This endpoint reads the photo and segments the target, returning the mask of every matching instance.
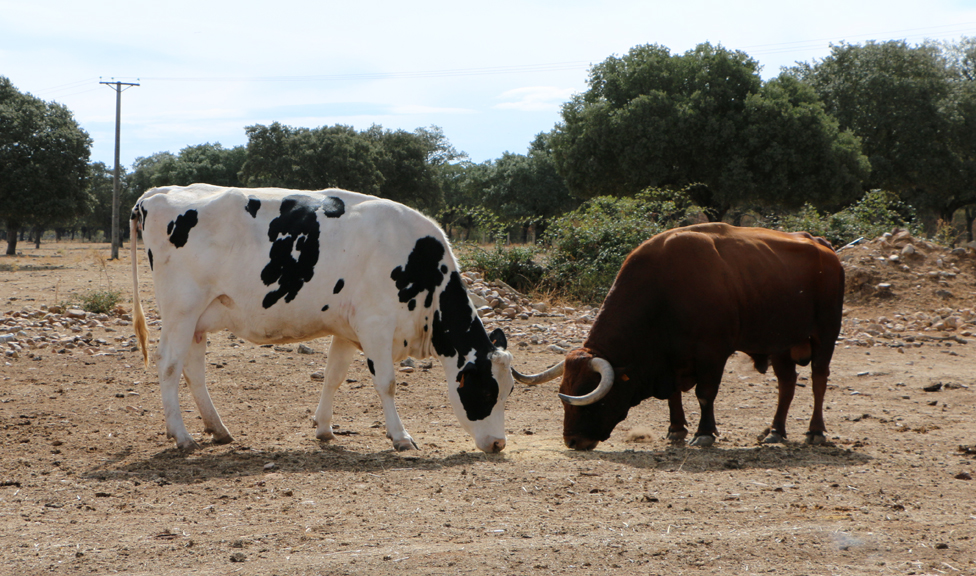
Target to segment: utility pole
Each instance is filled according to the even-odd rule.
[[[119,257],[120,238],[119,233],[119,207],[120,185],[120,129],[121,107],[121,94],[124,90],[134,86],[139,86],[139,83],[109,82],[101,81],[100,84],[108,85],[117,92],[116,111],[115,148],[115,159],[113,186],[112,229],[111,260],[117,260]]]

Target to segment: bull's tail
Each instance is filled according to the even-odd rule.
[[[145,366],[148,367],[148,330],[146,320],[142,308],[139,293],[139,289],[137,265],[137,244],[139,224],[138,218],[134,215],[130,221],[130,236],[133,284],[134,322],[134,327],[139,346],[143,354]]]

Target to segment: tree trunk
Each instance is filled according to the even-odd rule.
[[[41,239],[44,229],[40,227],[34,227],[34,232],[35,250],[40,248]]]
[[[8,223],[7,228],[7,243],[8,243],[6,255],[12,256],[16,255],[16,247],[18,239],[19,227],[15,227],[12,223]]]
[[[967,232],[967,242],[970,243],[974,241],[973,228],[974,221],[976,221],[976,207],[965,207],[966,234]]]

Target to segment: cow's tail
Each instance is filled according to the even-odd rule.
[[[137,243],[139,224],[138,216],[134,215],[130,221],[130,234],[133,286],[134,318],[134,327],[139,346],[143,354],[145,366],[148,367],[148,330],[146,321],[141,304],[139,293],[139,289],[137,265]]]

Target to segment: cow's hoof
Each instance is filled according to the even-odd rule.
[[[703,447],[709,447],[713,445],[715,441],[715,437],[711,435],[704,434],[702,435],[696,435],[694,439],[689,443],[690,446]]]
[[[183,451],[193,451],[198,449],[202,446],[191,438],[177,443],[178,448]]]
[[[407,437],[398,441],[394,441],[393,444],[396,451],[400,452],[412,450],[419,450],[418,446],[411,437],[407,436]]]
[[[781,435],[776,432],[771,432],[763,438],[762,442],[767,444],[780,443],[785,443],[786,439],[785,435]]]
[[[214,444],[221,445],[229,444],[233,441],[233,437],[228,433],[224,433],[223,435],[214,434],[212,437],[212,441]]]
[[[826,443],[826,438],[824,432],[806,432],[806,444],[813,445],[822,445]]]

